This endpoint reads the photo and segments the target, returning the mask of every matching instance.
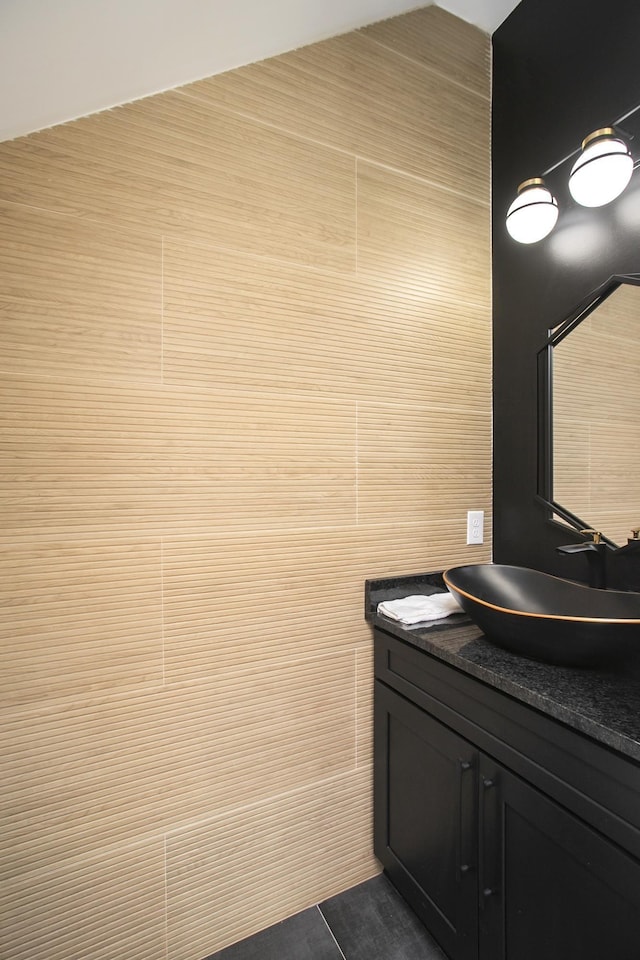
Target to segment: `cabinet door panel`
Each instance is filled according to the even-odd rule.
[[[492,779],[496,785],[493,795],[485,795],[485,817],[482,830],[486,858],[481,865],[482,880],[496,889],[485,900],[481,918],[482,960],[600,960],[604,957],[614,957],[618,960],[637,960],[639,955],[640,923],[640,863],[571,813],[518,778],[483,758],[481,776]],[[492,838],[499,851],[497,879],[490,849]]]
[[[467,741],[394,692],[378,683],[376,687],[375,707],[376,761],[375,843],[376,853],[393,881],[445,950],[455,960],[474,960],[477,956],[477,829],[476,786],[477,754]]]

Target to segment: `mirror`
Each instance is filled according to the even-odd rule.
[[[640,276],[617,277],[588,299],[587,303],[551,332],[542,354],[543,390],[540,494],[553,512],[554,519],[580,529],[588,527],[600,530],[612,544],[625,544],[632,528],[640,526]]]

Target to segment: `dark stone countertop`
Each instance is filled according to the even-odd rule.
[[[417,594],[429,594],[445,589],[440,572],[417,575],[367,581],[365,591],[365,616],[372,624],[439,659],[620,753],[640,762],[640,663],[609,670],[564,667],[546,664],[513,654],[489,642],[464,613],[427,624],[406,626],[376,613],[379,601]]]

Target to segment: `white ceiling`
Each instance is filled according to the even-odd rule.
[[[427,4],[418,0],[0,0],[0,140],[5,140],[290,50]],[[441,0],[440,6],[491,33],[514,8],[519,0]]]

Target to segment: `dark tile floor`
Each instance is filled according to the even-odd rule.
[[[443,953],[384,875],[380,875],[215,954],[207,960],[447,960]]]

